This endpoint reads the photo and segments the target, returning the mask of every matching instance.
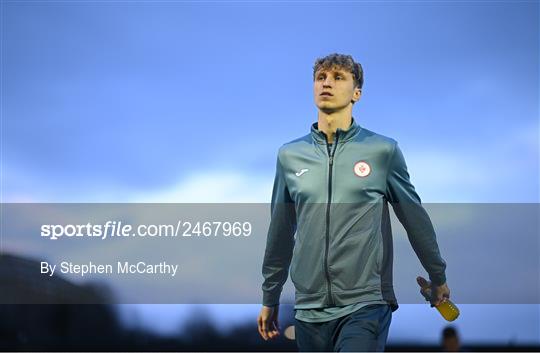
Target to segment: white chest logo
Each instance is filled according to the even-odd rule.
[[[303,169],[302,169],[298,172],[295,173],[296,176],[299,177],[303,175],[305,173],[309,171],[310,170],[305,168]]]
[[[369,164],[368,164],[364,161],[360,161],[356,163],[354,167],[354,172],[357,176],[361,177],[365,177],[369,175],[371,172],[371,168]]]

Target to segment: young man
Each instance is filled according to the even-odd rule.
[[[271,206],[271,218],[263,264],[263,306],[258,319],[259,332],[265,340],[275,338],[279,333],[278,320],[279,298],[290,268],[291,278],[295,286],[295,330],[299,351],[384,351],[392,314],[398,307],[392,285],[392,240],[388,202],[405,228],[413,248],[430,277],[432,292],[431,305],[437,305],[450,295],[445,276],[446,264],[440,255],[433,227],[409,178],[405,161],[396,141],[359,126],[352,116],[352,106],[360,99],[363,82],[363,69],[350,55],[332,54],[316,61],[314,68],[314,97],[318,112],[318,122],[312,125],[310,134],[283,145],[279,150]]]

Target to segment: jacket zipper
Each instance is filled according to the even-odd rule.
[[[329,168],[328,191],[328,197],[326,213],[326,230],[325,257],[324,261],[326,278],[327,282],[327,291],[330,305],[334,305],[334,301],[332,295],[330,275],[329,270],[328,263],[330,235],[330,209],[332,197],[332,179],[333,161],[335,152],[337,147],[338,139],[338,134],[336,131],[336,137],[334,143],[333,149],[331,151],[328,145],[328,141],[326,135],[327,149],[329,157]]]

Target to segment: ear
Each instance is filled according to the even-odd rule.
[[[362,91],[361,90],[359,87],[355,87],[354,90],[352,99],[355,103],[356,102],[360,99]]]

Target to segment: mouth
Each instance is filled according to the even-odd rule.
[[[319,95],[321,96],[332,96],[334,95],[328,92],[324,92]]]

